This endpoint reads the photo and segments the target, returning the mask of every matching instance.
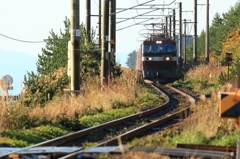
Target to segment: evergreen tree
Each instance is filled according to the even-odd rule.
[[[212,27],[217,27],[223,24],[223,19],[222,19],[220,14],[217,12],[214,17],[212,21]]]
[[[232,28],[236,27],[240,22],[240,17],[239,19],[240,13],[240,2],[237,2],[234,7],[231,7],[227,13],[223,13],[221,16],[219,13],[216,13],[212,21],[212,24],[209,29],[210,39],[210,55],[211,57],[215,57],[215,59],[219,60],[219,57],[222,51],[222,44],[226,39],[228,37],[226,37],[230,30]],[[198,49],[197,47],[198,60],[203,61],[205,61],[205,39],[206,33],[203,29],[202,31],[198,38]],[[190,51],[192,51],[192,46],[190,45],[187,49]]]
[[[132,52],[128,54],[128,58],[126,63],[129,68],[136,69],[136,61],[137,51],[135,50],[133,51]]]
[[[47,101],[52,99],[56,95],[62,93],[64,88],[69,84],[69,78],[67,74],[68,52],[68,40],[56,40],[59,39],[70,39],[70,21],[66,18],[64,22],[65,27],[64,31],[60,30],[60,35],[58,35],[52,30],[48,39],[53,39],[46,42],[46,47],[42,49],[42,54],[38,56],[39,58],[37,62],[37,73],[32,72],[28,72],[24,77],[25,93],[25,97],[24,101],[27,106],[32,106],[36,104],[43,105]],[[86,42],[86,32],[82,23],[80,26],[80,60],[80,78],[82,83],[88,78],[100,74],[101,54],[100,50],[97,45],[95,45],[93,40],[95,36],[95,32],[93,30],[90,36],[90,41]],[[121,75],[121,70],[119,66],[117,66],[115,62],[111,62],[113,75]]]
[[[38,55],[37,68],[38,73],[42,75],[47,75],[52,72],[60,68],[61,67],[65,67],[67,66],[68,56],[68,41],[62,40],[56,40],[59,39],[69,39],[70,37],[69,29],[70,23],[68,19],[67,18],[64,22],[65,28],[64,32],[60,31],[60,35],[58,35],[51,30],[50,32],[50,36],[48,36],[49,41],[46,42],[46,48],[42,48],[42,54],[40,55],[41,54]]]
[[[216,13],[214,17],[212,22],[212,26],[209,29],[209,33],[211,38],[210,39],[210,48],[211,56],[215,58],[216,59],[218,59],[218,57],[221,53],[222,45],[222,43],[225,39],[225,37],[228,31],[224,28],[226,28],[224,25],[223,20],[219,13]]]
[[[203,61],[205,60],[205,38],[206,34],[204,30],[203,29],[200,35],[197,40],[197,44],[198,48],[197,46],[197,52],[198,60]]]

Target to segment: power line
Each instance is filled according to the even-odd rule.
[[[97,7],[100,9],[100,7],[99,6],[95,0],[93,0]]]
[[[41,43],[45,41],[29,41],[21,40],[14,38],[10,37],[0,33],[0,36],[2,36],[10,39],[13,40],[21,42],[30,43]]]

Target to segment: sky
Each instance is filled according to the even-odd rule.
[[[0,0],[0,17],[1,21],[0,30],[0,34],[3,34],[13,38],[28,41],[42,41],[49,36],[49,32],[52,28],[54,32],[59,33],[60,29],[64,29],[63,20],[64,22],[65,17],[69,17],[70,13],[70,1],[68,0]],[[136,26],[119,31],[117,31],[117,53],[128,53],[139,47],[139,42],[136,40],[139,36],[138,32],[145,28],[142,26]],[[31,54],[37,56],[37,54],[41,53],[41,48],[45,47],[45,43],[30,43],[20,42],[8,39],[0,35],[0,48]],[[210,6],[210,23],[212,18],[216,12],[222,13],[228,11],[230,6],[234,6],[237,0],[209,0]],[[183,11],[192,11],[190,12],[182,12],[183,19],[185,19],[193,21],[193,0],[176,0],[170,7],[175,8],[179,6],[175,3],[182,2]],[[199,21],[198,26],[198,34],[205,27],[206,5],[198,5],[198,17]],[[149,0],[127,0],[127,4],[125,0],[117,0],[117,8],[127,8],[149,1]],[[117,14],[117,18],[124,17],[131,17],[136,16],[137,12],[135,10],[131,11],[127,11]],[[85,0],[80,0],[80,21],[84,23],[84,10]],[[98,4],[99,0],[91,0],[92,6],[92,14],[95,15],[98,13]],[[117,29],[134,24],[134,20],[130,20],[125,22],[117,24]],[[151,4],[167,4],[175,0],[154,0]],[[92,16],[92,27],[97,30],[97,18]],[[206,0],[198,0],[198,4],[206,4]],[[162,15],[162,9],[153,13]],[[164,14],[168,14],[168,10],[164,9]],[[161,21],[161,19],[157,20],[148,22],[156,22]],[[178,11],[176,8],[176,12],[178,15]],[[121,19],[117,19],[118,22]]]
[[[42,41],[48,38],[50,30],[52,30],[56,33],[60,33],[60,29],[64,29],[63,21],[70,15],[70,0],[0,0],[0,17],[1,21],[0,30],[0,48],[6,50],[20,52],[36,56],[41,53],[41,48],[45,47],[45,42],[35,43],[29,43],[33,41]],[[123,30],[117,31],[116,48],[117,62],[121,63],[124,67],[127,57],[127,55],[134,50],[138,49],[140,46],[140,40],[144,39],[138,33],[144,33],[145,26],[137,25]],[[148,4],[168,4],[174,2],[172,5],[152,13],[153,15],[171,14],[170,10],[165,8],[176,8],[176,16],[178,20],[178,2],[182,2],[182,19],[186,19],[190,22],[193,22],[193,16],[194,0],[156,0]],[[209,0],[210,6],[210,25],[212,20],[212,19],[216,12],[222,13],[227,11],[239,0]],[[198,0],[198,35],[205,28],[206,20],[206,5],[199,5],[202,4],[206,4],[206,0]],[[117,0],[117,8],[129,8],[138,4],[150,1],[151,0]],[[140,10],[130,10],[117,14],[117,18],[133,17],[144,12]],[[98,4],[99,0],[91,0],[92,11],[92,15],[98,15]],[[80,0],[80,22],[84,22],[84,10],[85,0]],[[140,21],[129,20],[125,22],[117,24],[117,30]],[[96,29],[98,21],[97,17],[92,17],[91,28]],[[187,33],[192,34],[193,30],[192,24],[189,24]],[[163,22],[160,15],[157,20],[152,20],[147,23],[158,22]],[[21,42],[7,38],[2,35],[21,40],[27,41],[29,42]],[[0,68],[0,76],[1,74],[3,68]],[[29,68],[30,70],[34,70],[37,68]],[[20,59],[18,60],[23,60],[28,61],[28,59]],[[118,23],[122,19],[117,19]],[[9,61],[10,65],[11,61]]]

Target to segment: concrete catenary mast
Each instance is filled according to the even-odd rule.
[[[72,91],[76,91],[80,90],[80,45],[79,47],[80,41],[79,19],[79,0],[70,0],[70,46],[71,54],[70,52],[71,60],[71,74],[70,72],[71,78],[71,89]]]
[[[197,0],[194,0],[194,30],[193,45],[193,58],[194,62],[197,62]]]
[[[178,40],[179,38],[178,42],[179,46],[178,45],[179,51],[178,49],[179,55],[178,53],[179,61],[179,66],[181,69],[182,65],[182,4],[183,3],[179,2],[179,35]]]
[[[206,62],[209,62],[209,0],[206,1],[207,4],[205,5],[207,5],[206,10],[206,43],[205,46],[206,44],[205,49],[206,49],[205,54]]]
[[[102,0],[102,42],[101,63],[101,85],[107,84],[108,82],[108,67],[106,58],[106,54],[108,51],[109,33],[109,0]]]
[[[86,36],[86,42],[89,42],[91,38],[90,36],[91,34],[91,0],[85,0],[85,11],[86,11],[85,15],[86,13],[85,18],[85,22]]]

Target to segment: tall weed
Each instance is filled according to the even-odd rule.
[[[50,102],[44,107],[37,107],[32,109],[30,113],[30,117],[38,117],[42,119],[47,120],[58,121],[59,117],[63,115],[67,117],[74,116],[81,116],[81,114],[95,114],[99,112],[116,108],[116,105],[123,103],[133,103],[140,94],[144,94],[140,87],[140,85],[136,82],[137,78],[135,75],[135,71],[130,69],[124,69],[121,77],[109,80],[108,86],[101,87],[100,78],[96,76],[88,79],[81,87],[81,90],[85,90],[85,96],[79,96],[75,97],[68,94],[62,95],[64,96],[57,97]]]
[[[223,68],[220,63],[216,62],[211,62],[208,64],[202,64],[198,66],[195,66],[189,70],[186,76],[187,78],[187,80],[198,81],[208,81],[209,83],[213,82],[217,82],[217,80],[221,72],[221,69],[223,72]]]

